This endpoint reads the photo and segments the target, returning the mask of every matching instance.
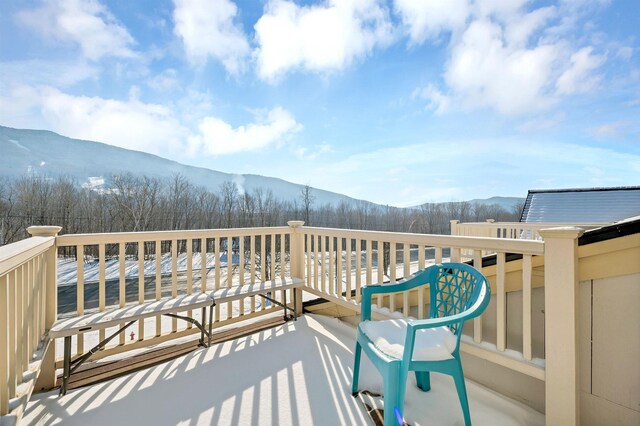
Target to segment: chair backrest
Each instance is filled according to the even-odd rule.
[[[455,315],[460,315],[460,321],[448,327],[459,337],[465,320],[479,316],[489,303],[490,295],[490,287],[485,277],[476,269],[466,264],[460,263],[443,263],[428,268],[433,275],[430,276],[430,318],[449,317]]]

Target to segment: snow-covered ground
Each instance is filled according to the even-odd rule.
[[[307,314],[293,322],[271,329],[195,351],[171,361],[102,383],[70,391],[66,396],[58,397],[57,391],[34,395],[28,405],[23,420],[25,424],[106,425],[121,424],[210,425],[371,425],[362,400],[352,398],[350,389],[355,329],[339,320]],[[433,373],[432,390],[425,394],[417,389],[413,374],[408,381],[405,408],[405,420],[412,425],[463,425],[463,420],[454,385],[450,377]],[[472,421],[476,425],[544,425],[543,415],[519,403],[503,397],[471,381],[467,381]],[[364,355],[360,381],[361,388],[381,394],[382,385],[379,375]],[[367,404],[381,405],[379,398],[367,398]]]
[[[58,262],[58,286],[75,285],[77,281],[77,262],[72,258],[61,258]],[[84,273],[83,275],[85,283],[93,282],[97,282],[99,277],[99,262],[95,259],[84,263]],[[120,264],[119,259],[107,259],[105,262],[105,281],[119,280]],[[138,278],[138,260],[133,257],[128,257],[125,261],[125,278]],[[171,274],[172,270],[172,262],[171,253],[165,253],[161,259],[161,274]],[[144,260],[144,275],[147,277],[155,277],[156,271],[156,263],[155,259]],[[186,272],[188,258],[185,252],[177,255],[177,272]],[[200,253],[195,253],[192,257],[192,265],[193,271],[200,271],[202,263],[202,258]],[[207,253],[206,267],[210,269],[215,266],[215,253]],[[227,267],[227,253],[220,254],[220,267],[226,269]],[[239,265],[239,254],[232,254],[232,265]]]

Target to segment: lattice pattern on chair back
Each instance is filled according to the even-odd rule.
[[[435,283],[431,285],[431,304],[430,315],[432,318],[437,317],[445,317],[455,315],[465,311],[471,307],[477,298],[480,290],[482,276],[476,273],[472,268],[465,265],[446,265],[440,265],[436,278]],[[463,325],[464,321],[449,326],[452,332],[459,334]]]

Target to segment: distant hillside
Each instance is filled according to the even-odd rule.
[[[278,199],[300,203],[303,186],[280,179],[252,174],[231,174],[204,168],[189,166],[151,154],[121,148],[103,143],[69,138],[50,131],[18,129],[0,126],[0,177],[15,178],[30,174],[47,177],[63,176],[73,178],[82,186],[92,188],[109,185],[109,178],[113,175],[129,173],[163,179],[179,173],[196,185],[204,187],[213,192],[217,192],[225,181],[235,182],[241,190],[250,192],[257,188],[270,189]],[[314,188],[313,193],[315,206],[330,204],[335,205],[344,202],[350,204],[363,202],[375,207],[376,204],[352,198],[341,194]],[[493,197],[485,200],[475,199],[469,202],[490,205],[496,204],[508,211],[516,204],[524,201],[524,198],[510,197]]]
[[[474,199],[469,201],[473,204],[497,205],[508,211],[510,211],[517,205],[524,203],[525,199],[524,197],[505,197],[496,196],[486,199]]]
[[[202,186],[213,192],[217,192],[225,181],[233,181],[244,191],[251,191],[257,188],[271,189],[276,197],[282,200],[299,202],[303,185],[295,184],[281,179],[250,174],[230,174],[204,168],[189,166],[150,154],[121,148],[97,142],[69,138],[49,131],[16,129],[0,126],[0,176],[17,177],[30,174],[48,177],[64,176],[76,179],[81,186],[94,187],[107,184],[110,176],[129,172],[136,175],[145,175],[150,177],[167,178],[174,174],[182,174],[195,185]],[[337,204],[343,201],[348,203],[361,202],[344,195],[313,188],[314,205]]]

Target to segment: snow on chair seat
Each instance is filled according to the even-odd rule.
[[[452,352],[456,349],[457,341],[457,336],[452,333],[447,326],[416,330],[415,341],[413,351],[413,361],[433,361],[438,360],[453,359]],[[397,359],[403,359],[407,320],[399,319],[376,321],[366,321],[360,324],[362,330],[378,349],[390,356]]]

